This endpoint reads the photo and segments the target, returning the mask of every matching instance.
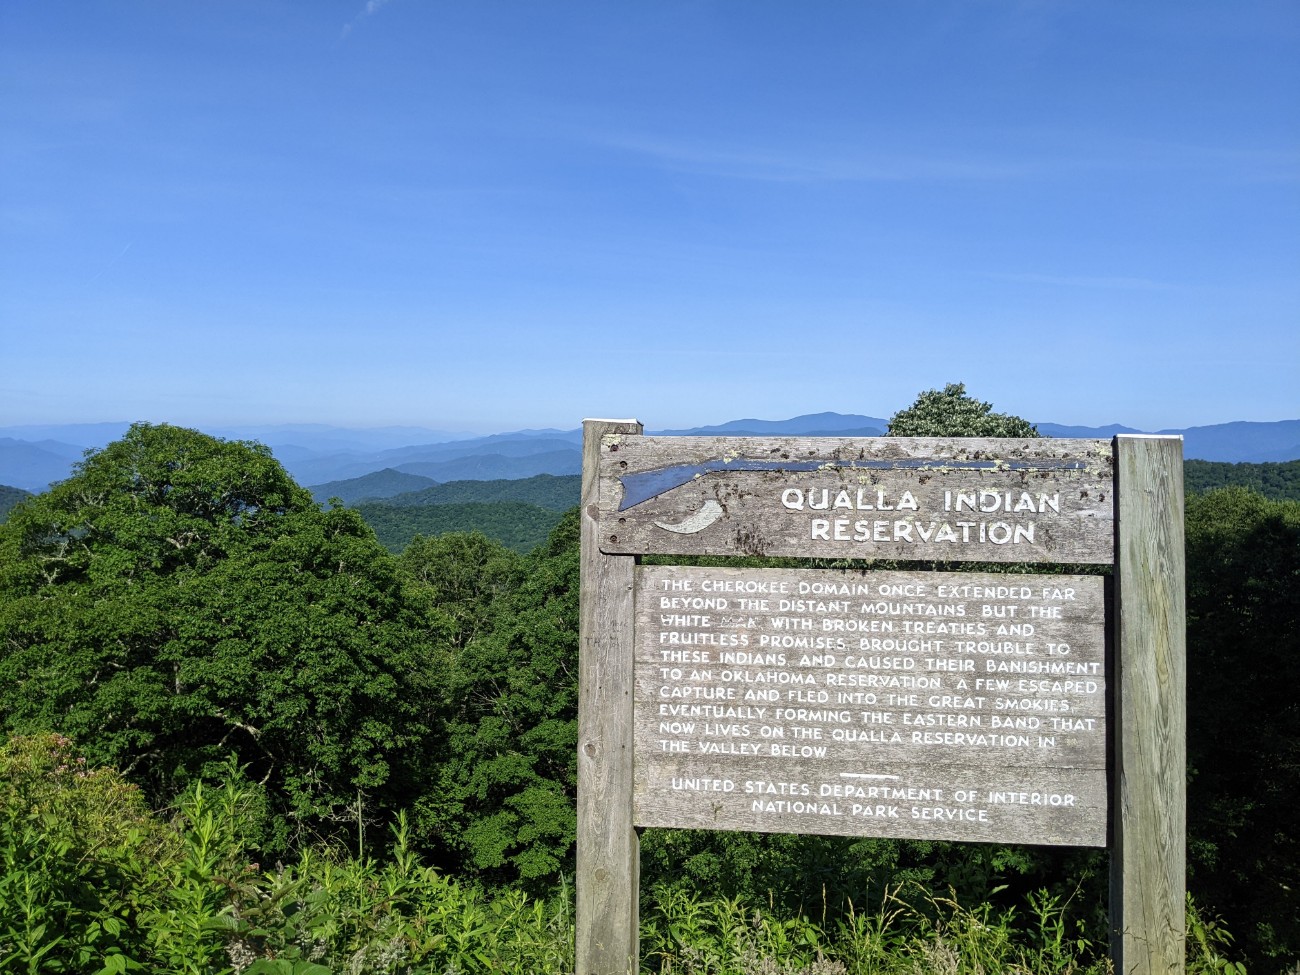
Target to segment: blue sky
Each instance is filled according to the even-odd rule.
[[[218,2],[6,0],[0,14],[0,425],[138,419],[199,425],[312,421],[351,426],[406,424],[475,432],[576,424],[585,416],[633,416],[658,429],[828,410],[886,416],[948,381],[1030,420],[1160,429],[1300,416],[1300,8],[1294,3],[959,0],[538,2],[377,0]]]

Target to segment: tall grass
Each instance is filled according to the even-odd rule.
[[[643,960],[655,971],[685,975],[913,975],[985,975],[989,973],[1102,973],[1111,971],[1103,949],[1080,936],[1071,936],[1067,908],[1043,892],[1030,896],[1027,925],[1014,909],[996,910],[989,904],[966,908],[949,896],[937,897],[919,888],[891,890],[873,912],[854,910],[826,925],[802,917],[780,919],[744,903],[672,893],[656,899],[654,915],[642,926]]]
[[[352,856],[335,849],[304,848],[290,864],[260,865],[243,845],[251,798],[233,773],[214,786],[194,786],[166,817],[151,812],[114,770],[87,770],[66,739],[51,735],[10,739],[0,750],[0,973],[108,975],[136,972],[164,975],[556,975],[574,972],[572,888],[564,882],[544,900],[513,890],[486,892],[425,866],[411,848],[404,819],[394,829],[385,859]],[[1044,893],[1031,895],[1020,909],[960,904],[953,897],[916,888],[895,888],[878,904],[833,917],[779,916],[770,905],[658,888],[643,897],[641,972],[665,975],[1089,975],[1111,971],[1103,946],[1088,941],[1066,905]],[[1189,906],[1189,971],[1196,975],[1245,975],[1231,956],[1231,939],[1217,919],[1204,917]]]

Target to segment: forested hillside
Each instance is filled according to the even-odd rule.
[[[9,738],[0,761],[0,970],[40,951],[50,964],[25,970],[188,972],[571,971],[570,888],[574,835],[579,515],[569,509],[539,547],[520,553],[480,533],[428,533],[393,556],[356,510],[319,507],[261,447],[145,423],[80,463],[72,478],[17,508],[0,530],[0,715]],[[995,972],[1104,970],[1106,855],[1098,850],[647,829],[642,844],[644,971],[903,973],[934,962],[940,943]],[[1203,912],[1192,971],[1226,972],[1227,958],[1246,956],[1255,972],[1281,972],[1300,959],[1300,856],[1293,815],[1300,802],[1300,717],[1291,690],[1300,683],[1300,505],[1239,488],[1188,494],[1189,888]],[[1018,422],[955,391],[919,399],[890,432],[1014,431]]]
[[[529,551],[541,544],[560,519],[561,512],[531,504],[508,501],[493,502],[445,503],[418,505],[398,505],[379,502],[361,502],[354,508],[374,531],[382,544],[393,554],[400,552],[418,536],[440,535],[450,532],[479,532],[520,553]]]
[[[418,491],[435,483],[429,478],[387,468],[359,477],[312,486],[310,490],[314,498],[321,503],[329,503],[333,498],[349,504],[364,500],[388,498],[402,493]]]
[[[452,481],[409,492],[404,492],[387,498],[386,503],[395,506],[415,506],[477,502],[520,502],[562,512],[577,505],[580,497],[581,475],[559,475],[541,474],[529,478],[509,479]]]
[[[457,531],[479,532],[518,552],[526,552],[540,545],[558,522],[562,512],[578,504],[581,476],[540,474],[530,478],[481,481],[453,481],[379,499],[366,499],[354,505],[388,550],[397,554],[419,535],[437,535]]]
[[[1235,486],[1246,487],[1269,499],[1300,501],[1300,460],[1275,463],[1228,463],[1197,460],[1186,460],[1185,465],[1186,492],[1190,493]]]

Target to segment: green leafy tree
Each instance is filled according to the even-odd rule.
[[[911,406],[893,415],[889,422],[887,435],[901,437],[959,437],[1006,438],[1039,437],[1036,428],[1026,420],[1012,415],[992,412],[992,405],[967,396],[964,384],[948,384],[941,390],[929,390],[921,393]]]
[[[71,972],[122,971],[141,954],[134,905],[144,884],[141,874],[151,865],[176,860],[179,848],[149,808],[140,792],[114,769],[91,766],[65,736],[46,734],[9,737],[0,743],[0,972]]]
[[[1271,501],[1239,486],[1187,497],[1186,507],[1188,651],[1188,804],[1190,885],[1199,902],[1221,912],[1255,967],[1278,971],[1300,959],[1300,832],[1296,827],[1296,811],[1300,806],[1300,710],[1294,693],[1300,679],[1300,501]]]
[[[478,536],[424,543],[409,555],[408,566],[418,564],[442,593],[459,593],[466,605],[481,607],[491,624],[467,635],[464,627],[443,688],[447,710],[446,745],[432,785],[417,805],[417,830],[430,841],[445,850],[463,869],[493,883],[516,883],[542,890],[571,866],[575,831],[578,578],[579,572],[577,509],[567,513],[546,544],[530,555],[517,569],[505,561],[505,550]],[[459,548],[469,553],[471,574],[478,565],[479,580],[465,579],[465,569],[449,557]],[[463,618],[460,609],[443,603],[444,610],[454,618]],[[436,551],[447,564],[427,561]]]
[[[261,445],[220,440],[173,426],[136,424],[122,439],[86,456],[69,479],[17,508],[0,531],[0,707],[5,727],[20,731],[58,731],[83,741],[92,760],[118,765],[157,799],[165,799],[233,752],[276,801],[278,829],[329,830],[338,817],[355,824],[368,806],[398,804],[407,794],[435,720],[438,648],[429,614],[413,603],[396,566],[355,513],[342,509],[320,510]]]
[[[524,579],[526,562],[523,557],[479,532],[453,532],[431,537],[417,535],[398,558],[402,570],[424,590],[433,607],[449,621],[448,639],[451,646],[458,650],[491,631],[503,600],[515,591]]]

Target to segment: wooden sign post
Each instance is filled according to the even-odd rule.
[[[641,425],[635,421],[584,420],[584,458],[581,501],[580,644],[577,835],[576,864],[576,972],[625,975],[638,970],[639,882],[639,844],[632,817],[633,571],[634,557],[602,553],[599,536],[599,461],[605,436],[640,435]]]
[[[592,421],[584,429],[577,883],[577,971],[582,975],[620,975],[637,969],[637,828],[648,826],[1093,846],[1112,848],[1112,953],[1120,971],[1182,972],[1184,798],[1182,480],[1178,439],[1048,440],[644,437],[636,421]],[[786,556],[804,558],[1115,566],[1114,609],[1107,614],[1107,582],[1097,575],[638,566],[640,554]]]
[[[1117,973],[1183,973],[1185,966],[1186,722],[1184,489],[1181,437],[1117,437],[1117,526],[1115,631],[1117,664],[1115,670],[1111,869],[1111,951]]]

